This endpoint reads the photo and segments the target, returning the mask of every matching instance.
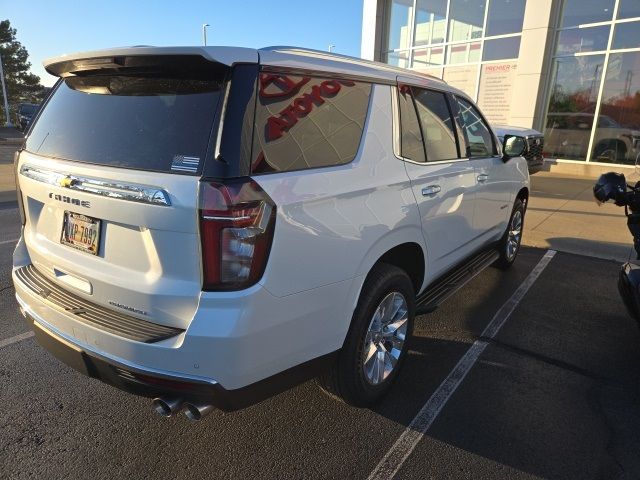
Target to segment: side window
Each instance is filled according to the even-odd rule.
[[[466,156],[471,157],[486,157],[498,154],[497,153],[492,134],[476,108],[466,100],[456,96],[459,108],[459,116],[463,131],[466,137],[467,149]]]
[[[411,88],[405,85],[400,85],[399,90],[400,132],[401,152],[401,156],[416,162],[424,162],[426,161],[420,124],[417,116],[412,95]]]
[[[280,172],[346,164],[352,161],[357,153],[364,128],[372,86],[366,83],[320,77],[261,72],[259,76],[258,96],[256,108],[251,166],[251,173]]]
[[[427,162],[457,159],[459,155],[452,117],[446,97],[444,93],[433,91],[413,88],[415,102],[425,144]]]

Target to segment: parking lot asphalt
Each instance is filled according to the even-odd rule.
[[[488,268],[435,312],[418,317],[408,359],[393,391],[374,409],[354,409],[329,398],[311,381],[246,410],[233,413],[214,412],[199,423],[190,423],[182,416],[166,419],[152,413],[149,400],[132,396],[85,377],[58,362],[30,338],[0,346],[0,478],[367,478],[467,351],[540,260],[546,250],[524,248],[511,271]],[[501,329],[485,349],[406,459],[397,459],[397,478],[640,478],[640,330],[628,316],[616,292],[618,263],[558,252],[525,295]],[[19,234],[16,208],[0,205],[0,343],[29,330],[17,309],[10,277],[12,242]]]

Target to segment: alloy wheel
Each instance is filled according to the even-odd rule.
[[[522,233],[523,215],[521,210],[517,210],[513,215],[510,223],[508,235],[506,249],[507,247],[507,257],[510,261],[514,259],[517,253],[521,241]]]
[[[408,319],[408,308],[406,298],[400,292],[391,292],[382,300],[376,309],[371,320],[366,334],[363,352],[363,369],[367,382],[373,385],[378,385],[386,380],[396,367],[402,352],[407,333]]]

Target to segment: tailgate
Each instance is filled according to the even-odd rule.
[[[70,76],[59,81],[30,132],[18,161],[18,176],[26,217],[24,237],[33,264],[42,273],[62,287],[97,304],[163,325],[180,328],[187,328],[197,307],[202,287],[202,276],[198,214],[198,187],[204,161],[212,153],[215,124],[225,73],[220,66],[199,60],[191,70],[187,59],[181,58],[180,69],[161,58],[143,72],[127,70]]]
[[[196,177],[152,172],[123,171],[115,168],[91,166],[56,160],[23,152],[19,159],[19,180],[26,217],[24,237],[33,264],[44,274],[65,288],[96,303],[165,325],[186,328],[197,306],[201,285],[200,243],[198,229],[197,191],[198,182]],[[62,233],[66,211],[100,220],[96,254],[64,243]],[[146,199],[132,194],[135,187],[148,192]],[[67,183],[72,179],[85,190],[60,185]],[[119,189],[121,198],[114,196]],[[87,191],[96,184],[94,191]]]

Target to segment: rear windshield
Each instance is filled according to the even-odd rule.
[[[116,167],[189,174],[199,173],[205,156],[220,95],[221,81],[205,79],[163,78],[124,75],[102,75],[96,76],[67,78],[61,81],[40,115],[26,142],[25,148],[34,154]]]

